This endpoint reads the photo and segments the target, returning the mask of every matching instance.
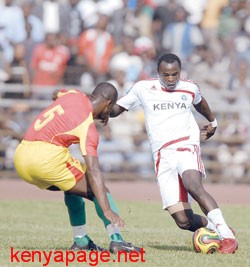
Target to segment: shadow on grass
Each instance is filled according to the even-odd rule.
[[[13,248],[16,250],[41,250],[39,251],[46,250],[59,250],[63,251],[70,250],[71,245],[68,246],[68,247],[64,245],[55,245],[57,246],[50,245],[46,245],[38,247],[37,245],[29,244],[31,245],[26,245],[20,246],[18,245]],[[149,244],[148,247],[159,250],[172,251],[192,251],[192,249],[191,248],[187,246],[169,245],[165,245]]]
[[[13,250],[18,250],[22,251],[27,250],[49,251],[53,251],[58,250],[63,251],[67,251],[71,250],[71,247],[73,243],[73,242],[68,244],[44,244],[39,246],[38,244],[27,244],[21,245],[17,244],[15,245],[5,246],[6,249],[10,249],[12,247],[15,249]],[[109,244],[100,244],[101,247],[107,250],[108,250],[109,246]],[[72,251],[76,251],[74,250],[72,250]],[[0,266],[1,267],[1,264]]]
[[[149,245],[149,247],[159,250],[177,251],[192,251],[190,247],[184,246],[180,246],[168,245],[170,246],[166,245]]]

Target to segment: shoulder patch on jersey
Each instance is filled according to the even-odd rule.
[[[195,85],[199,88],[198,84],[193,81],[194,80],[186,79],[182,78],[181,80],[185,82],[187,82],[191,83]]]
[[[64,96],[64,95],[72,93],[78,93],[81,91],[73,89],[68,90],[66,89],[62,89],[58,91],[57,96],[58,97]]]

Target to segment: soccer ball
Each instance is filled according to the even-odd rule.
[[[198,229],[193,233],[192,240],[192,246],[194,251],[198,253],[211,254],[217,251],[220,246],[220,240],[218,234],[214,231],[204,227]]]

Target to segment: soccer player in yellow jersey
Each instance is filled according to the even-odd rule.
[[[120,227],[124,227],[124,221],[118,216],[118,210],[110,193],[105,185],[103,176],[99,166],[97,151],[99,136],[94,123],[95,119],[100,120],[104,123],[107,123],[111,110],[117,99],[117,90],[110,83],[102,82],[94,90],[92,94],[88,96],[77,90],[59,90],[54,97],[55,101],[38,115],[28,129],[22,141],[17,148],[15,153],[14,160],[16,170],[20,177],[27,182],[37,186],[42,189],[46,189],[55,191],[60,190],[65,192],[65,203],[68,208],[70,222],[73,228],[74,236],[74,243],[71,249],[102,250],[87,235],[86,227],[85,206],[82,196],[93,201],[98,215],[102,219],[110,237],[110,252],[115,253],[118,251],[139,251],[138,247],[124,241],[120,232]],[[86,168],[82,167],[80,161],[73,157],[68,148],[72,144],[79,143],[81,151],[85,161]]]

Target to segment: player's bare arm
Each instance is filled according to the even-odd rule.
[[[204,126],[201,130],[201,138],[202,140],[206,140],[213,136],[215,132],[217,127],[217,123],[212,123],[217,121],[216,120],[215,117],[210,108],[205,98],[203,96],[202,99],[197,105],[194,105],[195,109],[207,119],[210,123],[210,124]]]
[[[118,116],[126,110],[126,109],[122,107],[117,104],[115,104],[112,109],[111,114],[110,112],[110,117],[116,117]]]
[[[106,196],[106,188],[104,182],[104,178],[100,169],[99,165],[98,158],[94,156],[84,156],[84,159],[87,166],[87,173],[89,180],[91,188],[101,207],[103,211],[106,218],[111,221],[112,224],[116,223],[120,227],[124,227],[124,223],[122,219],[115,213],[111,210],[108,200]]]

